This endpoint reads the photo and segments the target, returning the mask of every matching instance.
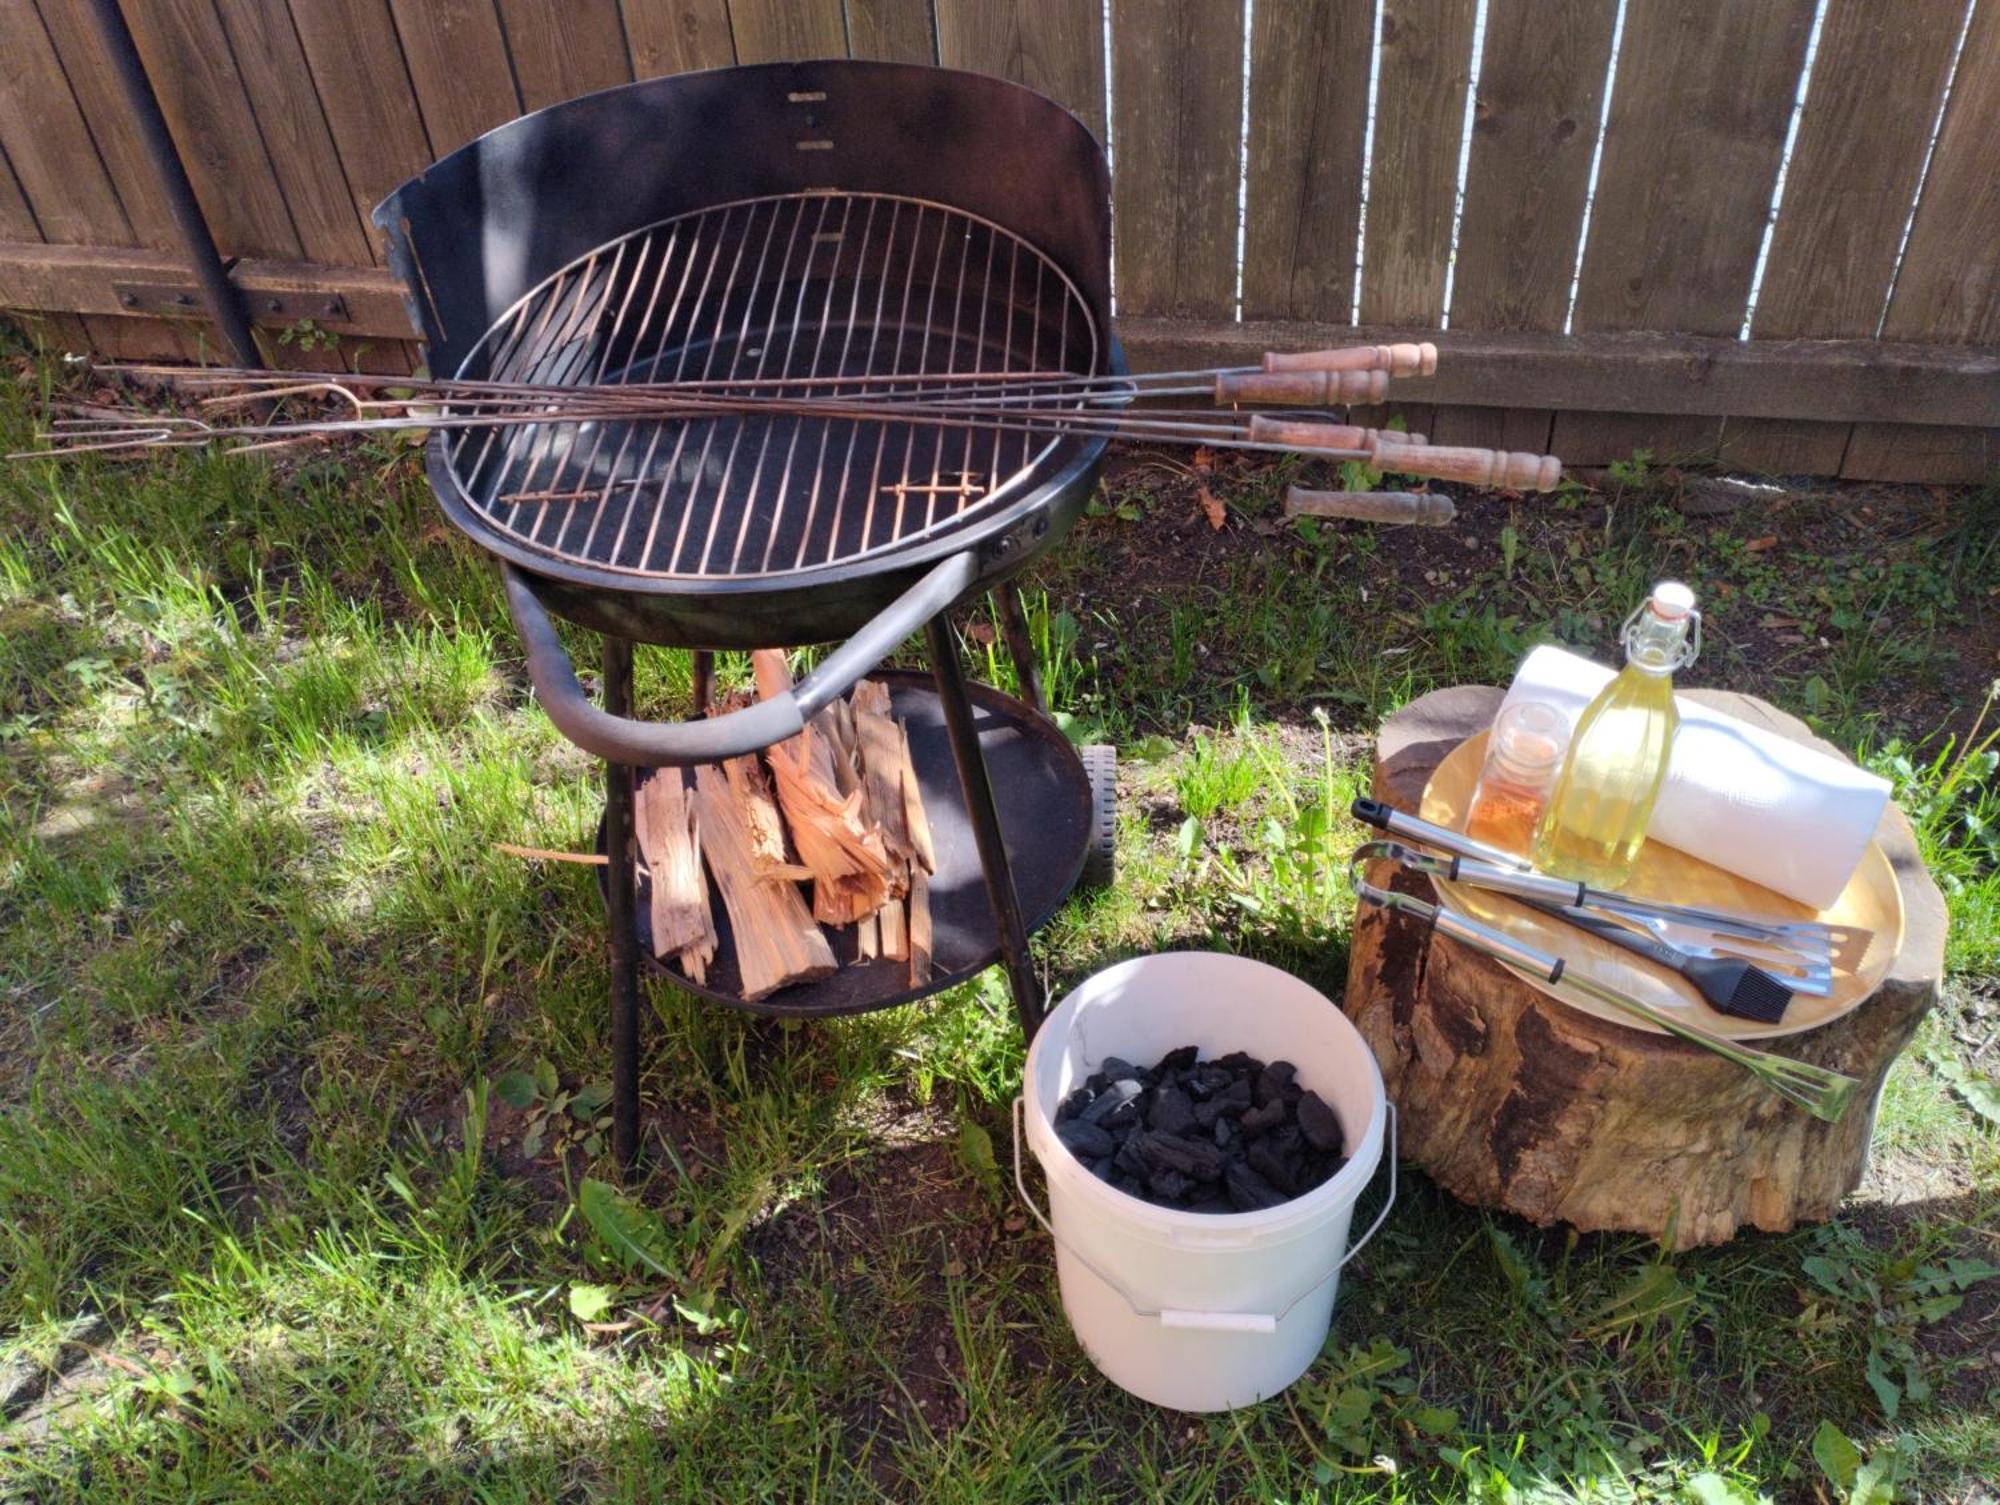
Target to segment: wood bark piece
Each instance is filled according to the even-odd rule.
[[[1402,1153],[1457,1197],[1548,1224],[1672,1236],[1679,1247],[1724,1242],[1745,1226],[1776,1232],[1828,1217],[1863,1177],[1876,1100],[1889,1067],[1938,996],[1947,913],[1923,865],[1906,819],[1891,805],[1876,833],[1898,877],[1905,908],[1904,943],[1876,994],[1856,1011],[1818,1030],[1774,1042],[1774,1049],[1862,1078],[1866,1088],[1839,1124],[1820,1123],[1773,1095],[1741,1069],[1697,1047],[1597,1020],[1539,992],[1485,956],[1441,940],[1427,945],[1423,926],[1366,906],[1356,918],[1344,1008],[1375,1052],[1400,1117]],[[1490,724],[1503,692],[1488,687],[1459,687],[1421,697],[1388,719],[1378,737],[1373,793],[1403,809],[1416,810],[1432,770],[1459,741]],[[1690,698],[1788,737],[1821,746],[1800,722],[1750,697],[1696,689]],[[1430,899],[1429,880],[1385,866],[1375,881]]]
[[[909,978],[912,986],[922,986],[930,980],[932,959],[932,929],[929,905],[929,875],[923,868],[919,867],[912,871],[909,901]]]
[[[906,912],[902,900],[891,898],[873,917],[879,936],[879,955],[888,960],[909,961],[910,951]]]
[[[926,874],[936,873],[936,856],[929,824],[911,754],[907,726],[899,726],[901,746],[901,784],[905,815],[905,826],[911,841],[914,865]]]
[[[703,854],[721,892],[731,921],[743,998],[754,1001],[784,987],[825,977],[836,969],[836,959],[795,884],[787,880],[761,878],[755,869],[748,828],[722,770],[707,765],[696,768],[695,812],[699,825]]]
[[[707,965],[715,953],[717,941],[702,864],[701,836],[693,802],[680,770],[660,770],[638,786],[635,810],[640,856],[647,872],[649,916],[655,957],[677,956],[686,975],[696,982],[705,982]]]
[[[904,868],[916,853],[909,826],[904,783],[905,741],[898,722],[894,719],[888,689],[877,682],[865,681],[855,687],[849,702],[860,767],[860,777],[867,820],[880,831],[888,856]],[[899,872],[892,883],[891,894],[899,897],[906,890],[906,879]]]

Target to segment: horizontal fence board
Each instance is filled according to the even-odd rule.
[[[497,0],[524,108],[532,110],[633,80],[618,0]]]
[[[1373,0],[1260,0],[1253,12],[1243,270],[1243,312],[1248,318],[1299,318],[1340,323],[1351,318],[1363,171],[1368,77],[1374,15]]]
[[[506,42],[493,0],[392,0],[392,12],[434,157],[441,158],[486,131],[522,113]]]
[[[1966,0],[1830,0],[1751,330],[1757,337],[1870,336],[1876,332],[1886,303],[1907,212],[1916,193]]]
[[[1617,0],[1494,0],[1489,11],[1468,166],[1450,316],[1456,328],[1561,330],[1567,308],[1614,25]]]
[[[1718,460],[1729,469],[1762,475],[1838,475],[1852,430],[1852,425],[1801,419],[1730,418],[1725,425]]]
[[[1114,241],[1119,305],[1136,313],[1227,316],[1233,311],[1242,96],[1242,9],[1216,6],[1204,0],[1112,0],[1115,168]]]
[[[2000,122],[2000,2],[1982,0],[1972,20],[1884,326],[1887,337],[2000,344],[2000,140],[1996,140],[1996,122]]]
[[[1479,447],[1516,452],[1543,453],[1549,449],[1553,415],[1549,409],[1440,405],[1437,409],[1430,437],[1433,443]]]
[[[1918,482],[1945,484],[1989,482],[2000,470],[2000,429],[1911,424],[1855,424],[1839,475],[1847,479]]]
[[[1135,370],[1172,370],[1257,363],[1263,351],[1435,337],[1442,353],[1435,377],[1394,382],[1391,391],[1417,401],[1569,409],[1896,422],[1920,414],[1938,421],[1985,426],[2000,422],[2000,350],[1866,341],[1754,341],[1640,332],[1566,336],[1529,332],[1426,331],[1403,328],[1351,328],[1276,322],[1227,322],[1127,317],[1117,325]]]
[[[1383,0],[1375,131],[1361,276],[1360,316],[1363,323],[1431,323],[1442,313],[1475,14],[1474,0]]]
[[[726,0],[621,0],[621,12],[635,76],[642,79],[671,73],[731,65],[736,59]]]
[[[1659,329],[1728,336],[1740,328],[1813,12],[1813,0],[1662,0],[1629,8],[1575,310],[1575,330]]]
[[[940,60],[944,66],[987,73],[1021,82],[1044,93],[1077,115],[1101,143],[1106,137],[1105,65],[1101,11],[1097,0],[936,0],[935,13]]]
[[[1724,420],[1685,414],[1652,414],[1636,412],[1562,411],[1555,413],[1548,451],[1558,456],[1567,467],[1598,467],[1646,454],[1652,464],[1691,465],[1714,462],[1721,446]]]
[[[117,249],[0,243],[0,307],[34,310],[71,310],[91,314],[119,314],[123,311],[116,288],[121,284],[193,286],[184,257],[143,248]],[[315,320],[334,332],[374,339],[408,339],[412,336],[399,279],[384,267],[327,268],[311,263],[241,259],[232,269],[232,280],[248,294],[338,294],[344,301],[348,316],[344,321],[328,317]],[[247,300],[254,321],[261,315],[255,296]],[[283,328],[293,322],[290,317],[274,321],[264,314],[263,319]]]

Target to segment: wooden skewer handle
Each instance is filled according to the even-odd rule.
[[[1305,370],[1217,375],[1214,398],[1218,404],[1263,403],[1299,406],[1331,406],[1381,401],[1386,393],[1388,373],[1381,368],[1322,371]]]
[[[1275,418],[1264,415],[1251,415],[1247,434],[1253,443],[1280,445],[1300,449],[1346,449],[1371,450],[1384,441],[1423,446],[1428,443],[1426,435],[1354,426]]]
[[[1265,372],[1320,371],[1325,372],[1378,369],[1393,377],[1428,376],[1435,373],[1438,354],[1437,347],[1429,342],[1354,347],[1304,352],[1267,352],[1262,360]]]
[[[1455,481],[1472,485],[1514,490],[1547,491],[1561,480],[1561,462],[1554,456],[1450,446],[1420,446],[1384,441],[1375,446],[1374,466],[1381,471]]]
[[[1457,509],[1447,496],[1429,493],[1313,491],[1295,486],[1288,488],[1284,509],[1286,517],[1305,516],[1356,519],[1375,523],[1442,526],[1454,520]]]

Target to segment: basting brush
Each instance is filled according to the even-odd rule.
[[[1523,900],[1527,907],[1566,922],[1612,944],[1665,967],[1687,980],[1711,1007],[1725,1014],[1765,1024],[1780,1024],[1794,991],[1747,960],[1697,957],[1665,941],[1635,931],[1615,920],[1579,909]]]

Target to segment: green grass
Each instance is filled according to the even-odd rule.
[[[0,468],[0,1398],[0,1500],[919,1499],[1837,1499],[1813,1453],[1827,1423],[1917,1498],[1953,1498],[2000,1474],[1996,1290],[1967,1260],[1999,1261],[2000,1131],[1992,1121],[2000,1003],[1992,718],[1974,723],[1992,673],[1992,496],[1959,498],[1956,530],[1921,496],[1836,494],[1708,523],[1679,515],[1667,475],[1536,505],[1468,504],[1462,530],[1420,538],[1272,522],[1270,471],[1217,479],[1240,519],[1211,539],[1176,485],[1147,470],[1090,517],[1027,591],[1044,684],[1072,730],[1125,745],[1119,886],[1070,903],[1036,943],[1055,987],[1143,948],[1223,945],[1340,988],[1352,915],[1339,870],[1360,833],[1345,819],[1375,717],[1436,682],[1503,676],[1526,645],[1553,636],[1602,652],[1625,606],[1670,562],[1710,601],[1710,655],[1696,679],[1758,687],[1891,773],[1954,907],[1950,989],[1884,1095],[1871,1182],[1830,1227],[1671,1256],[1643,1238],[1569,1237],[1467,1209],[1407,1172],[1402,1203],[1346,1285],[1324,1358],[1284,1399],[1224,1417],[1171,1416],[1126,1399],[1091,1369],[1060,1317],[1045,1240],[1005,1191],[1006,1111],[1022,1061],[1004,988],[991,975],[925,1007],[796,1027],[720,1013],[665,987],[652,991],[644,1088],[654,1167],[624,1202],[589,1188],[612,1170],[590,1143],[605,1058],[602,912],[588,870],[525,865],[492,844],[586,847],[600,806],[596,772],[533,707],[491,568],[439,520],[410,451],[382,445],[268,465],[182,454],[144,465]],[[24,362],[0,395],[0,443],[19,446],[48,367]],[[685,708],[685,658],[642,653],[640,699],[659,715]],[[970,668],[1005,685],[1012,671],[979,611],[967,636]]]

